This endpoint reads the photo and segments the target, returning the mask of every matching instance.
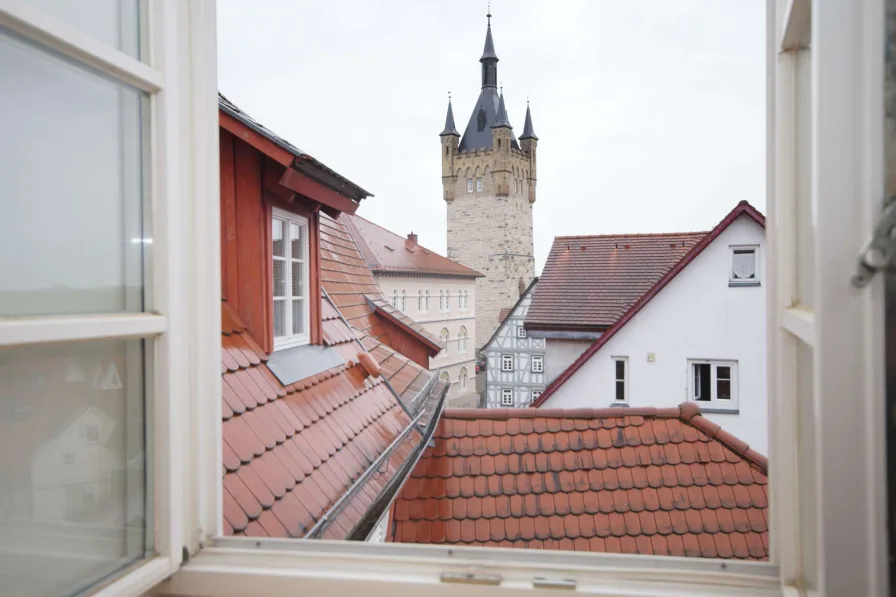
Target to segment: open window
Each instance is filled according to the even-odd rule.
[[[734,411],[738,410],[737,380],[738,362],[732,361],[689,360],[688,365],[690,373],[689,390],[690,399],[702,404],[701,408],[704,412],[721,411]]]

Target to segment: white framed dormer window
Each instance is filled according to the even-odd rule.
[[[308,278],[309,274],[307,261],[309,249],[308,220],[303,217],[274,207],[272,214],[272,241],[273,325],[275,350],[306,344],[309,340],[308,326],[309,316]],[[393,306],[398,307],[400,298],[397,289],[393,295]]]
[[[701,409],[710,412],[715,409],[733,411],[738,410],[738,361],[728,360],[719,361],[711,360],[688,360],[689,384],[689,399],[701,403]]]
[[[733,246],[729,247],[729,286],[760,286],[759,248],[757,244],[749,246]]]
[[[514,370],[514,356],[511,354],[501,354],[501,371],[509,372]]]
[[[501,388],[501,406],[514,406],[513,395],[513,388]]]
[[[476,179],[476,191],[478,192],[482,192],[483,188],[483,179],[480,177]]]
[[[629,362],[628,357],[611,357],[614,369],[614,401],[619,403],[628,402],[629,392],[628,394],[629,369],[628,364]]]
[[[473,191],[473,180],[474,179],[470,178],[466,180],[466,183],[467,193],[472,193]]]
[[[544,373],[544,355],[533,355],[531,361],[531,372],[536,373]]]
[[[0,1],[0,111],[15,115],[0,138],[4,198],[0,205],[0,254],[16,258],[0,260],[0,375],[8,398],[28,407],[23,413],[0,408],[0,428],[15,438],[30,430],[21,451],[0,453],[0,471],[45,458],[48,472],[66,464],[91,464],[77,470],[78,483],[41,495],[25,475],[0,481],[7,496],[0,517],[0,559],[13,574],[0,592],[22,595],[90,594],[99,597],[144,594],[179,570],[184,551],[192,555],[217,528],[188,515],[186,507],[218,509],[213,502],[220,493],[220,436],[191,427],[190,413],[220,412],[220,250],[217,99],[214,2],[200,0],[186,11],[179,1],[79,3]],[[102,465],[92,452],[67,451],[62,429],[34,424],[41,413],[65,408],[70,399],[80,413],[99,412],[103,422],[87,420],[82,441],[102,445]],[[46,148],[37,139],[52,139],[53,149],[73,157],[54,165],[54,177],[46,176]],[[104,429],[114,429],[114,441],[102,443]],[[10,524],[14,522],[15,550],[10,548]],[[93,488],[105,487],[112,471],[112,492]],[[200,462],[207,462],[216,470],[200,471]],[[67,181],[60,195],[56,175]],[[52,502],[51,510],[36,505]]]
[[[519,338],[527,338],[526,331],[523,325],[518,325],[520,326],[516,326],[516,337]]]

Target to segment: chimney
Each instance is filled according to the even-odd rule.
[[[418,243],[418,235],[412,231],[407,236],[407,240],[413,245],[417,245]]]

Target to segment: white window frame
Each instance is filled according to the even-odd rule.
[[[514,406],[513,388],[501,388],[501,406]]]
[[[739,400],[738,383],[739,379],[738,366],[738,361],[734,360],[706,359],[687,359],[688,381],[688,400],[696,402],[703,409],[736,411],[739,407]],[[710,365],[710,382],[711,394],[708,400],[697,400],[697,394],[699,390],[696,384],[695,377],[695,365]],[[718,367],[730,367],[730,376],[731,399],[718,399],[717,392]]]
[[[531,373],[544,373],[544,355],[533,355],[531,358]]]
[[[501,372],[510,372],[514,371],[515,358],[513,354],[508,354],[504,353],[506,354],[501,354]]]
[[[532,396],[532,402],[535,402],[543,394],[543,390],[533,390],[531,394]]]
[[[465,326],[461,326],[461,327],[458,333],[458,353],[466,353],[467,347],[467,343],[468,333]]]
[[[450,312],[451,308],[451,297],[450,290],[446,290],[445,293],[445,307],[444,311],[446,312]]]
[[[760,286],[762,279],[760,252],[760,245],[731,245],[729,248],[729,259],[728,266],[729,286]],[[734,255],[736,251],[753,251],[755,274],[755,279],[751,280],[738,279],[734,277]]]
[[[274,260],[282,259],[286,264],[284,272],[287,295],[279,300],[285,300],[284,316],[286,331],[292,330],[292,301],[298,298],[302,300],[305,331],[300,334],[288,334],[284,336],[276,336],[276,329],[274,336],[274,349],[279,350],[308,344],[310,340],[310,299],[309,294],[310,238],[309,222],[307,218],[278,208],[272,208],[272,219],[284,221],[284,237],[285,257],[273,256]],[[300,260],[293,257],[291,251],[291,240],[289,236],[290,224],[298,225],[304,229],[303,237],[304,241],[304,258]],[[300,261],[303,265],[303,274],[304,278],[302,287],[306,293],[303,297],[296,297],[291,294],[292,284],[292,261]],[[397,308],[401,297],[395,289],[393,297],[393,305]]]
[[[524,339],[528,336],[527,335],[526,331],[523,325],[520,325],[516,326],[516,338],[520,339]]]
[[[24,0],[1,0],[0,25],[36,44],[149,94],[149,153],[146,192],[141,200],[151,211],[152,255],[145,273],[154,311],[145,313],[43,316],[0,319],[0,346],[9,347],[100,339],[144,338],[149,361],[145,398],[148,408],[146,447],[152,515],[153,553],[116,573],[92,589],[95,597],[144,594],[179,569],[184,553],[195,554],[202,543],[221,532],[220,305],[220,217],[215,0],[199,0],[187,6],[175,0],[146,3],[147,12],[140,16],[146,36],[140,44],[148,49],[146,62],[140,62]]]
[[[467,190],[466,192],[469,194],[473,192],[473,180],[472,178],[468,178],[466,182]]]
[[[428,312],[430,307],[430,290],[427,289],[425,292],[424,303],[424,307],[423,312]]]
[[[625,356],[611,356],[613,378],[613,387],[612,389],[613,403],[626,404],[629,402],[629,387],[630,383],[629,368],[629,358]],[[619,381],[623,381],[623,399],[617,399],[616,390],[616,385]],[[623,379],[619,379],[616,374],[617,362],[622,362],[624,367],[623,372]]]
[[[483,190],[483,181],[482,177],[477,177],[476,180],[476,192],[482,192]]]
[[[418,312],[424,312],[424,297],[423,292],[422,290],[418,290]]]

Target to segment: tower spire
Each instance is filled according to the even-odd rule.
[[[509,122],[504,100],[503,93],[500,94],[496,120],[491,126],[492,129],[502,127],[512,128]]]
[[[521,140],[531,139],[538,140],[538,138],[534,131],[529,103],[527,98],[527,109],[525,118],[524,129],[522,134],[519,139]]]
[[[459,137],[460,135],[456,129],[454,118],[450,91],[448,95],[449,97],[448,106],[446,118],[445,127],[440,136],[454,135]]]
[[[497,87],[497,63],[499,60],[496,54],[490,23],[491,16],[490,9],[487,15],[488,22],[485,43],[483,53],[480,59],[482,74],[482,87]]]

